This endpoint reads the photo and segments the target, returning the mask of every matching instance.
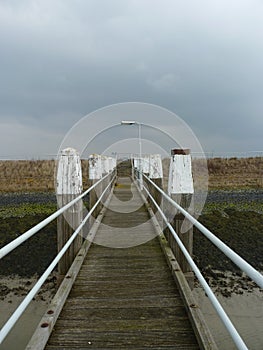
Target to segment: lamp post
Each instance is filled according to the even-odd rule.
[[[123,120],[122,122],[121,120],[121,125],[138,125],[138,131],[139,149],[139,181],[140,189],[143,190],[143,186],[142,169],[142,148],[141,131],[141,126],[142,124],[136,121],[131,121]]]

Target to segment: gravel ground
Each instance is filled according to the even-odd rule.
[[[28,203],[46,204],[47,203],[56,203],[56,196],[55,194],[50,192],[51,193],[14,193],[0,194],[0,206],[18,205]]]
[[[227,201],[233,203],[248,202],[255,202],[261,204],[262,204],[263,200],[263,189],[258,189],[260,190],[250,190],[228,191],[210,191],[208,194],[206,204],[213,203],[222,203]]]
[[[210,191],[207,196],[206,203],[223,203],[227,201],[233,203],[248,202],[254,202],[262,204],[263,200],[263,188],[258,190],[250,190],[228,191]],[[27,203],[36,203],[41,204],[52,203],[56,203],[56,194],[49,192],[47,193],[14,193],[0,194],[0,206],[17,205]]]

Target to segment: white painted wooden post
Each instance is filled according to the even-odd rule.
[[[189,150],[172,150],[173,153],[171,157],[169,172],[168,187],[168,192],[169,196],[172,194],[193,194],[194,191],[192,174],[191,157]],[[182,151],[187,153],[178,153]]]
[[[117,164],[117,158],[113,158],[113,165],[116,170]]]
[[[192,172],[190,149],[175,149],[171,151],[171,158],[168,183],[168,194],[179,204],[185,209],[191,212],[192,198],[194,191]],[[173,225],[178,235],[191,255],[193,251],[193,230],[192,225],[188,225],[183,215],[178,212],[175,216]],[[191,268],[178,246],[173,239],[169,239],[170,244],[174,252],[178,262],[186,276],[191,285],[193,277],[191,273]]]
[[[148,155],[146,156],[144,156],[143,159],[143,173],[145,174],[149,174],[150,170],[150,156]]]
[[[149,177],[159,188],[163,188],[163,171],[161,155],[159,154],[151,154],[149,157]],[[162,196],[158,190],[153,186],[153,185],[149,184],[148,185],[153,196],[156,202],[160,205],[162,201]]]
[[[112,172],[114,169],[114,159],[112,157],[108,157],[109,167],[109,172]]]
[[[113,170],[116,176],[117,174],[117,158],[112,158],[112,162]]]
[[[102,173],[104,175],[109,173],[110,169],[109,162],[109,158],[106,156],[101,156]]]
[[[57,171],[57,182],[56,191],[58,207],[62,207],[80,194],[82,193],[82,174],[80,157],[77,151],[72,148],[67,148],[62,151],[58,158]],[[79,201],[65,212],[57,218],[57,244],[58,250],[59,252],[81,222],[82,218],[82,201]],[[61,276],[66,274],[82,244],[82,236],[79,234],[61,260],[58,266],[58,271]]]
[[[135,180],[138,175],[137,170],[138,172],[139,166],[139,158],[137,156],[133,156],[132,160],[131,164],[132,162],[132,176],[134,180]]]
[[[134,168],[138,170],[139,168],[139,159],[137,156],[133,158]]]
[[[102,178],[102,164],[101,155],[93,154],[94,155],[90,155],[88,160],[89,166],[89,180],[98,180]]]
[[[95,154],[91,154],[93,155],[90,155],[88,160],[89,164],[89,185],[90,187],[103,177],[103,160],[101,155]],[[100,194],[99,192],[99,188],[96,188],[89,193],[89,210],[93,207],[97,200]],[[96,217],[100,210],[99,204],[93,213],[89,221],[89,227],[91,227],[94,221],[93,217]]]
[[[160,154],[152,154],[154,155],[150,155],[150,160],[149,177],[152,179],[158,179],[163,178],[163,172],[161,156]]]

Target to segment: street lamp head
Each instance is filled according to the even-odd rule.
[[[121,120],[121,125],[132,125],[136,124],[138,126],[138,130],[139,148],[139,180],[140,188],[142,191],[143,187],[142,169],[142,147],[141,132],[141,128],[142,124],[136,121],[132,121],[124,120],[122,122]]]
[[[124,120],[120,122],[122,123],[120,124],[125,125],[131,125],[136,124],[138,123],[134,121],[130,121]]]

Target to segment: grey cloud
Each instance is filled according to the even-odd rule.
[[[167,0],[164,4],[159,1],[81,1],[22,0],[18,1],[0,1],[0,44],[1,48],[0,65],[0,120],[18,122],[22,125],[32,125],[47,134],[55,131],[59,134],[64,132],[82,116],[102,106],[125,101],[139,101],[159,104],[179,114],[201,137],[206,147],[212,147],[210,133],[225,133],[214,141],[217,148],[245,147],[243,140],[245,135],[253,140],[253,147],[262,149],[262,141],[257,130],[262,130],[263,46],[261,35],[263,29],[262,18],[263,9],[261,1],[222,1],[215,3],[207,0],[186,2]],[[225,136],[233,139],[233,134],[237,142],[226,141]]]

